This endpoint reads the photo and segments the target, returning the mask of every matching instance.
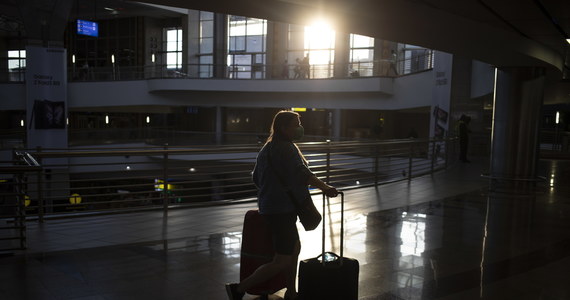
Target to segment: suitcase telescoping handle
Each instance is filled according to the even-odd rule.
[[[341,200],[341,217],[340,222],[341,226],[340,231],[340,263],[342,264],[343,253],[344,247],[344,192],[339,191],[338,195],[340,196]],[[326,262],[325,242],[326,238],[325,239],[326,207],[326,196],[323,192],[323,207],[322,230],[322,252],[321,261],[324,266]]]

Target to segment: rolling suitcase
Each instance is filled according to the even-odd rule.
[[[326,211],[325,206],[325,197],[323,194],[323,216],[322,253],[318,257],[304,260],[299,263],[299,295],[301,300],[358,300],[358,294],[359,262],[355,259],[344,257],[343,253],[344,239],[344,193],[339,193],[341,197],[341,218],[340,247],[340,255],[330,252],[325,252],[325,215]]]
[[[258,267],[272,261],[275,253],[273,247],[272,239],[270,230],[263,215],[259,214],[258,210],[250,210],[245,215],[242,235],[242,239],[240,263],[240,281],[252,274]],[[259,285],[254,287],[247,291],[248,294],[266,296],[274,293],[286,287],[286,276],[284,272],[275,277]]]

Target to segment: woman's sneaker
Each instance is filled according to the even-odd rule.
[[[242,300],[242,299],[245,294],[246,293],[239,293],[237,289],[238,288],[238,284],[236,283],[229,283],[225,285],[229,300]]]

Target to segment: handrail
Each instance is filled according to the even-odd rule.
[[[345,63],[340,66],[336,64],[310,64],[309,77],[302,77],[295,74],[296,64],[279,65],[269,64],[238,64],[234,65],[198,64],[190,64],[178,65],[172,69],[169,64],[156,64],[132,66],[122,66],[118,64],[112,65],[110,61],[108,66],[83,68],[72,64],[68,69],[68,78],[69,82],[135,80],[161,78],[175,78],[206,79],[219,78],[237,80],[267,80],[274,79],[307,80],[316,79],[382,77],[396,77],[425,71],[433,69],[433,50],[426,49],[425,54],[403,59],[378,59],[367,61],[358,61]],[[15,70],[8,70],[8,72],[0,72],[0,82],[25,82],[25,68]],[[282,71],[285,67],[289,72],[285,75]],[[343,70],[339,75],[338,70]]]
[[[41,151],[29,151],[28,155],[32,154],[37,157],[46,158],[79,157],[100,156],[98,157],[113,156],[119,156],[143,154],[148,155],[181,154],[192,153],[190,154],[209,153],[213,152],[218,153],[223,149],[232,153],[246,151],[256,151],[260,149],[260,145],[221,145],[211,146],[207,145],[200,147],[170,146],[166,149],[163,147],[154,147],[142,148],[142,150],[119,150],[127,148],[108,148],[92,150],[87,150],[79,149],[71,151],[57,148],[49,149],[54,152],[46,152],[46,148]],[[392,140],[384,140],[372,142],[357,142],[353,141],[339,142],[334,142],[334,147],[350,147],[368,145],[390,145],[401,144],[404,142],[425,143],[434,142],[444,142],[446,139],[394,139]],[[302,142],[297,144],[307,150],[318,149],[329,144],[328,142]]]
[[[28,164],[28,166],[35,167],[40,167],[40,165],[34,157],[28,152],[19,151],[15,151],[15,154]]]
[[[29,188],[28,181],[30,174],[39,174],[43,168],[38,162],[29,152],[21,151],[14,151],[14,161],[8,162],[12,165],[0,165],[0,175],[7,175],[8,177],[2,177],[0,195],[1,200],[0,205],[0,217],[3,221],[7,221],[7,225],[0,228],[2,232],[2,243],[0,247],[0,251],[17,250],[21,250],[26,249],[26,207],[29,197],[27,193]],[[17,246],[11,243],[18,241]]]
[[[22,151],[14,151],[17,161],[13,161],[11,165],[5,166],[7,165],[0,165],[0,174],[20,173],[29,172],[33,172],[40,171],[42,168],[38,161],[34,158],[30,152]],[[22,162],[26,165],[19,165],[15,163]]]
[[[38,167],[28,166],[0,166],[0,174],[13,173],[19,173],[30,172],[41,171],[42,169],[39,165]]]
[[[176,208],[218,205],[255,201],[256,189],[251,180],[251,175],[257,154],[262,143],[227,146],[158,147],[91,149],[35,149],[27,151],[30,156],[25,155],[25,150],[17,150],[24,157],[33,157],[41,168],[38,176],[27,176],[24,181],[32,203],[26,208],[27,218],[37,216],[41,222],[45,218],[73,216],[97,213],[125,213],[149,209],[161,209],[166,216],[170,209]],[[455,138],[445,139],[411,139],[380,141],[307,142],[298,144],[309,161],[312,170],[317,176],[342,189],[358,188],[402,180],[410,180],[414,177],[444,169],[449,165],[448,160],[457,156],[455,152]]]

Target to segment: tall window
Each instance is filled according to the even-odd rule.
[[[412,73],[419,72],[433,68],[433,50],[417,46],[406,44],[404,44],[401,50],[401,55],[404,56],[400,59],[401,61],[401,66],[403,74],[407,74]]]
[[[26,65],[26,50],[9,50],[8,53],[8,67],[10,74],[10,81],[24,81],[24,73]]]
[[[289,26],[289,48],[288,63],[293,66],[293,78],[329,78],[333,76],[334,66],[334,59],[335,32],[324,23],[317,23],[312,26],[301,27],[294,25]]]
[[[267,21],[266,20],[236,16],[229,16],[228,45],[228,65],[229,77],[234,78],[264,78],[265,74]]]
[[[213,76],[213,56],[214,34],[214,13],[210,12],[200,11],[200,49],[199,53],[200,56],[199,61],[200,65],[199,70],[199,77],[204,78],[208,78]]]
[[[166,63],[167,69],[182,69],[182,30],[178,28],[171,28],[166,30],[166,34],[165,45],[164,49],[166,49]]]
[[[335,37],[335,31],[334,31],[324,23],[318,23],[309,27],[305,27],[305,57],[309,58],[308,60],[311,66],[309,77],[314,78],[328,78],[333,77],[333,73]]]
[[[350,75],[355,76],[373,76],[374,47],[374,38],[369,37],[355,34],[350,34],[350,64],[349,69]]]

